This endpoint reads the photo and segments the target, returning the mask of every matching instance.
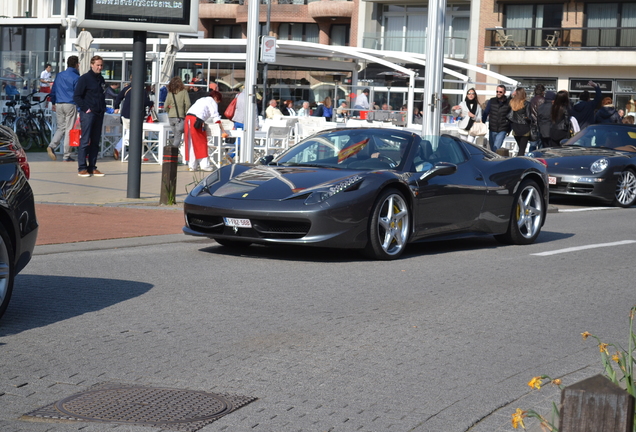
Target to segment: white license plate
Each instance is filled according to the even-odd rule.
[[[250,219],[230,218],[224,217],[224,224],[227,226],[245,228],[250,228],[252,227]]]
[[[552,176],[549,176],[548,178],[550,186],[551,185],[556,185],[557,183],[557,178]]]

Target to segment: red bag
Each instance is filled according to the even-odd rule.
[[[236,111],[237,97],[235,97],[225,110],[224,115],[227,119],[232,120]]]
[[[80,143],[81,133],[81,129],[79,116],[78,116],[75,123],[73,128],[69,132],[69,145],[73,147],[79,147]]]

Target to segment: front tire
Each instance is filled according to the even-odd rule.
[[[371,258],[381,260],[393,260],[400,257],[406,247],[410,233],[410,213],[408,205],[402,193],[394,189],[387,189],[380,194],[375,203],[372,210],[368,230],[368,243],[364,253]]]
[[[531,180],[526,180],[521,183],[516,193],[508,230],[505,234],[494,236],[498,241],[508,244],[525,245],[533,243],[540,233],[546,210],[544,207],[544,201],[542,192],[535,181]]]
[[[627,168],[619,177],[617,183],[614,204],[616,206],[625,208],[634,205],[636,198],[636,175],[633,169]]]
[[[6,231],[4,227],[0,226],[0,319],[8,307],[12,292],[15,274],[14,265],[14,255],[13,248]]]

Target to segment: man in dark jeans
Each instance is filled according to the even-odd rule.
[[[505,94],[506,90],[504,85],[498,85],[496,91],[496,96],[489,100],[485,109],[482,114],[482,122],[489,121],[489,145],[492,151],[495,151],[501,147],[507,135],[511,129],[510,121],[507,119],[507,115],[511,110],[508,99]]]
[[[103,177],[105,174],[96,169],[96,163],[99,150],[104,115],[106,111],[105,92],[106,84],[101,72],[103,65],[103,59],[99,56],[91,57],[91,69],[80,77],[77,83],[74,94],[74,100],[80,111],[81,134],[80,145],[78,152],[78,175],[83,178],[92,176]]]

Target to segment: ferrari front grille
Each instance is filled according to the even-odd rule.
[[[199,232],[207,234],[219,234],[223,232],[224,226],[222,217],[215,216],[188,214],[187,217],[188,222],[188,226],[192,229]]]

